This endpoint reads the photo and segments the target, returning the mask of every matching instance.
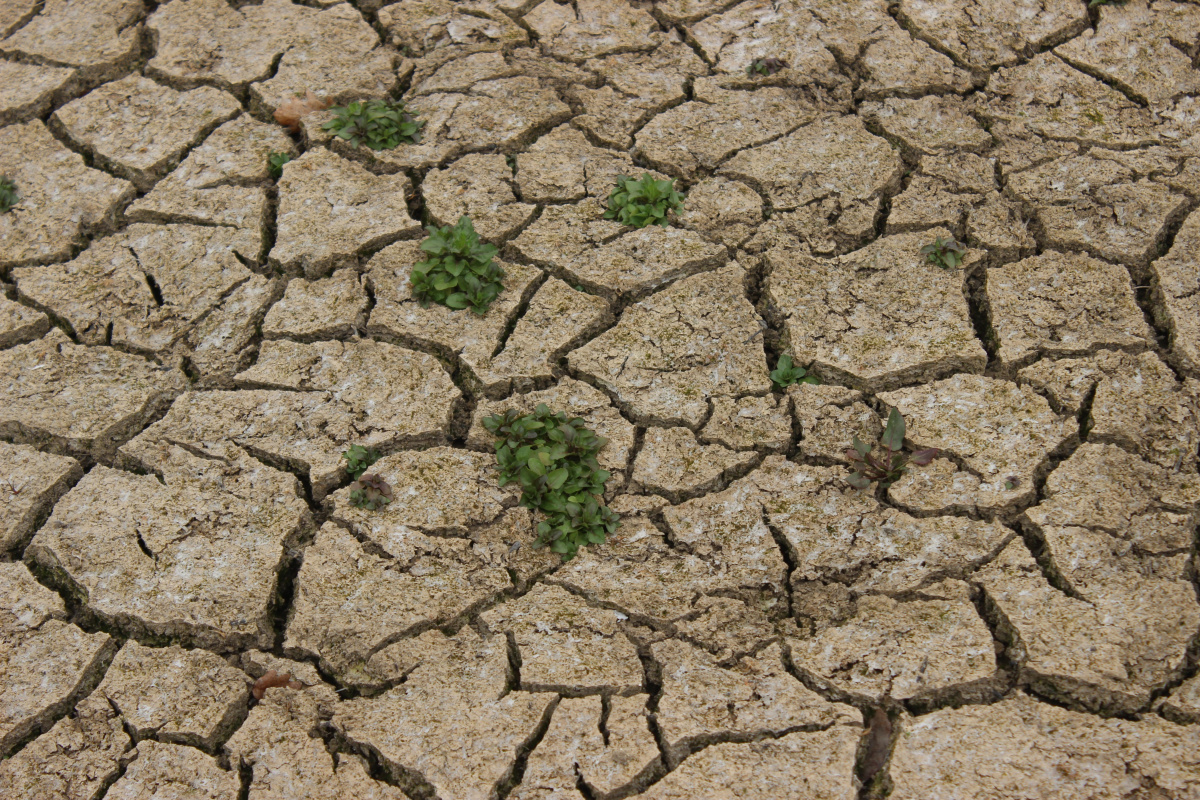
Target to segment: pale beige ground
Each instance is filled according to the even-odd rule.
[[[1200,1],[1132,0],[1089,10],[1085,0],[130,0],[0,0],[0,173],[17,182],[21,200],[0,222],[0,797],[22,800],[879,800],[1200,800],[1200,472]],[[532,544],[537,520],[498,479],[485,417],[542,403],[582,418],[609,442],[598,456],[620,532],[568,562]],[[418,303],[408,281],[427,224],[452,224],[464,213],[500,251],[505,288],[485,316]],[[399,97],[426,123],[420,142],[375,152],[331,137],[318,110],[290,134],[271,118],[281,102],[309,91],[333,101]],[[874,443],[892,407],[908,420],[908,445],[941,452],[885,490],[851,489],[843,453],[854,435]],[[601,217],[617,176],[649,173],[688,195],[669,227],[635,230]],[[354,443],[377,449],[395,501],[379,512],[354,507],[341,453]],[[970,246],[960,266],[945,270],[918,253],[938,235]],[[783,352],[823,382],[778,390],[768,375]],[[788,63],[777,75],[747,75],[748,64],[772,56]],[[291,675],[292,685],[251,691],[268,670]],[[293,156],[277,181],[267,171],[272,151]]]

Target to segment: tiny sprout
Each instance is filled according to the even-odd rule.
[[[364,145],[373,150],[395,149],[400,143],[413,143],[417,141],[424,123],[406,110],[404,103],[387,100],[354,101],[345,106],[331,109],[335,117],[323,124],[322,128],[347,141],[354,147]]]
[[[906,423],[898,410],[892,408],[880,442],[882,452],[878,457],[872,452],[872,448],[861,441],[857,436],[853,436],[853,449],[845,451],[845,455],[853,470],[847,481],[853,488],[866,489],[873,482],[877,482],[883,487],[888,487],[904,474],[909,464],[924,466],[930,463],[939,452],[936,448],[924,449],[909,453],[903,451]]]
[[[16,184],[6,177],[0,176],[0,213],[5,213],[15,206],[19,202],[19,197]]]
[[[773,57],[755,59],[747,68],[747,74],[751,77],[757,75],[772,75],[790,66],[787,62],[781,59]]]
[[[961,263],[966,251],[966,246],[952,238],[945,240],[939,235],[934,242],[921,248],[920,253],[926,256],[929,262],[945,268],[955,268]]]
[[[267,159],[269,164],[268,171],[271,178],[277,180],[281,177],[283,166],[292,160],[292,156],[287,153],[271,151]]]
[[[1122,4],[1125,0],[1089,0],[1089,8],[1098,6],[1103,5],[1115,5]]]
[[[352,445],[341,455],[346,462],[346,472],[356,479],[360,478],[367,468],[374,464],[381,457],[376,450],[366,448],[360,445]]]
[[[373,511],[381,509],[393,500],[393,488],[378,475],[373,473],[363,475],[350,486],[350,502],[357,507]]]
[[[808,374],[805,369],[794,365],[790,355],[784,354],[779,357],[776,369],[770,372],[770,377],[773,383],[780,389],[785,389],[792,384],[820,384],[820,379],[813,375]]]
[[[651,224],[668,227],[667,214],[672,211],[679,211],[685,197],[676,191],[672,180],[657,180],[647,172],[639,179],[619,175],[616,180],[616,187],[611,193],[607,201],[607,209],[603,216],[606,219],[616,219],[619,223],[637,228],[643,228]]]

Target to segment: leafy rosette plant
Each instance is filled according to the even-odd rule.
[[[429,237],[419,246],[429,257],[414,265],[410,277],[413,296],[425,305],[431,301],[456,309],[470,308],[475,314],[484,315],[503,289],[502,279],[505,271],[492,260],[499,250],[495,246],[481,242],[469,217],[463,215],[455,226],[428,226]]]
[[[617,176],[616,187],[607,199],[607,209],[603,216],[606,219],[615,219],[622,224],[640,229],[654,223],[664,227],[668,225],[667,216],[669,212],[680,210],[685,196],[677,192],[672,180],[658,180],[646,172],[640,179],[623,176]]]
[[[364,474],[350,485],[350,500],[353,505],[372,511],[381,509],[393,500],[393,491],[391,486],[383,480],[381,476],[373,473]]]
[[[769,375],[773,383],[780,389],[785,389],[792,384],[821,384],[820,378],[810,374],[803,368],[793,365],[792,357],[786,353],[779,357],[776,369],[771,371]]]
[[[939,452],[937,448],[923,449],[907,454],[902,448],[907,425],[899,411],[893,408],[890,413],[880,441],[880,454],[874,453],[872,448],[861,441],[857,436],[853,437],[852,449],[846,451],[845,455],[852,468],[852,473],[846,481],[855,488],[866,489],[875,481],[882,487],[888,487],[904,474],[910,464],[928,465]]]
[[[271,151],[268,157],[268,171],[271,178],[277,180],[282,176],[283,166],[292,160],[291,154],[283,152],[279,152]]]
[[[357,480],[362,476],[364,472],[380,458],[379,452],[366,448],[361,445],[351,445],[348,450],[342,453],[342,457],[346,462],[346,472]]]
[[[404,103],[379,99],[352,102],[344,106],[331,109],[334,117],[322,125],[323,129],[348,142],[354,147],[364,145],[373,150],[394,149],[402,143],[413,143],[417,141],[424,123],[406,110]]]
[[[962,261],[967,250],[966,246],[952,237],[946,240],[939,236],[933,242],[921,248],[920,253],[926,256],[928,261],[944,268],[952,269],[958,266]]]
[[[768,58],[755,59],[747,68],[747,74],[751,77],[758,75],[773,75],[778,72],[789,67],[788,62],[775,57],[766,57]]]
[[[0,176],[0,213],[5,213],[18,204],[19,198],[16,184],[6,177]]]
[[[602,494],[610,473],[600,468],[594,456],[607,441],[586,427],[583,418],[568,418],[563,412],[555,413],[541,403],[532,414],[522,414],[514,409],[484,419],[484,426],[496,437],[494,444],[502,486],[515,481],[522,487],[521,505],[543,512],[545,519],[538,523],[535,546],[546,546],[570,560],[582,545],[603,543],[619,526],[619,516],[602,504]]]

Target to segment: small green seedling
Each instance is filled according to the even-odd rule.
[[[331,108],[334,118],[323,124],[322,128],[347,141],[354,147],[364,145],[373,150],[394,149],[402,143],[412,143],[418,141],[421,128],[425,123],[406,111],[404,103],[388,100],[353,101],[346,106]]]
[[[0,213],[6,213],[18,203],[19,197],[16,184],[7,178],[0,176]]]
[[[292,156],[287,153],[272,151],[268,157],[269,168],[268,166],[269,175],[272,179],[277,180],[282,176],[282,170],[283,166],[292,160]]]
[[[350,501],[354,506],[373,511],[381,509],[393,501],[393,491],[391,486],[383,480],[381,476],[373,473],[363,475],[350,485]]]
[[[747,74],[751,77],[758,75],[772,75],[790,66],[787,62],[781,59],[773,57],[755,59],[747,68]]]
[[[928,465],[939,451],[935,448],[924,449],[909,453],[904,452],[905,421],[899,411],[893,408],[889,415],[888,420],[880,440],[881,453],[877,456],[872,452],[872,448],[861,441],[857,436],[853,437],[852,449],[845,451],[845,455],[853,470],[847,481],[853,488],[866,489],[875,481],[882,487],[888,487],[904,474],[910,464]]]
[[[496,437],[494,444],[500,475],[500,486],[516,481],[522,488],[521,505],[541,512],[545,518],[538,524],[535,547],[547,546],[569,561],[584,544],[600,544],[620,526],[619,516],[602,504],[602,494],[610,473],[600,468],[594,456],[608,441],[587,428],[582,418],[569,418],[563,412],[553,413],[545,404],[539,404],[532,414],[522,414],[514,409],[487,417],[483,425]]]
[[[784,354],[779,357],[776,369],[769,373],[772,381],[778,389],[785,389],[792,384],[821,384],[820,379],[813,375],[808,374],[805,369],[794,365],[790,355]]]
[[[616,187],[607,199],[607,209],[603,216],[606,219],[615,219],[622,224],[641,229],[651,224],[668,225],[667,216],[670,211],[679,211],[685,197],[676,191],[672,180],[657,180],[647,172],[639,179],[623,176],[617,176]]]
[[[429,256],[413,266],[410,278],[413,295],[425,307],[432,301],[454,309],[470,308],[476,314],[483,316],[503,288],[502,279],[506,273],[492,258],[499,252],[495,246],[481,242],[469,217],[463,215],[455,226],[428,226],[429,237],[419,246]]]
[[[346,472],[357,480],[362,476],[364,472],[380,458],[379,453],[372,449],[366,448],[360,445],[352,445],[341,456],[346,462]]]
[[[1103,5],[1117,5],[1122,4],[1125,0],[1089,0],[1089,8],[1098,6]]]
[[[921,248],[920,253],[926,256],[929,262],[948,269],[956,268],[962,261],[966,252],[966,245],[952,238],[945,240],[938,235],[934,242]]]

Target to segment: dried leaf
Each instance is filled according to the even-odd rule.
[[[273,670],[269,670],[255,682],[251,691],[256,700],[261,700],[268,688],[284,687],[295,689],[305,688],[305,684],[298,680],[292,679],[289,673],[279,674]]]
[[[302,117],[313,112],[323,110],[330,107],[331,103],[314,94],[311,90],[307,90],[304,98],[295,97],[289,98],[281,104],[274,112],[275,121],[293,132],[299,132],[299,122]]]
[[[937,455],[939,451],[936,447],[917,451],[912,454],[910,458],[910,462],[917,465],[924,466],[930,463]]]

